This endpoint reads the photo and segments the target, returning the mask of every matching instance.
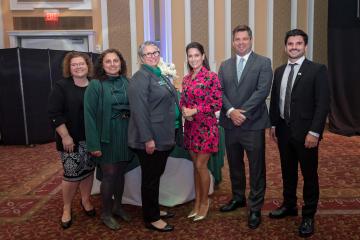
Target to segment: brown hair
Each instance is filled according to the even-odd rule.
[[[239,25],[237,26],[233,29],[232,34],[232,36],[234,41],[235,34],[238,32],[242,32],[246,31],[248,34],[251,40],[252,38],[252,31],[250,27],[246,25]]]
[[[104,80],[108,78],[108,77],[103,68],[103,60],[106,54],[110,53],[114,53],[119,57],[121,64],[119,75],[122,76],[126,77],[127,73],[126,61],[125,60],[119,50],[110,48],[112,49],[108,49],[102,52],[98,58],[97,58],[94,69],[94,78],[100,80]]]
[[[67,78],[71,77],[70,64],[70,63],[73,58],[80,57],[84,59],[87,65],[88,69],[88,77],[91,77],[92,75],[93,69],[93,65],[91,60],[88,54],[74,51],[71,51],[66,54],[63,60],[63,66],[62,71],[63,73],[63,77]]]

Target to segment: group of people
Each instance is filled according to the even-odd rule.
[[[329,94],[326,67],[305,58],[308,36],[300,28],[287,31],[284,41],[288,62],[276,69],[273,76],[271,60],[252,51],[252,30],[244,24],[233,28],[232,37],[235,55],[221,64],[218,75],[211,71],[203,46],[196,41],[187,45],[186,52],[189,73],[183,78],[180,99],[177,91],[169,79],[158,66],[160,59],[160,50],[154,41],[146,41],[139,46],[138,55],[142,63],[139,70],[128,80],[125,60],[117,49],[106,49],[98,58],[94,68],[87,54],[71,52],[66,55],[63,62],[63,79],[56,83],[49,97],[49,116],[56,131],[56,145],[59,150],[64,170],[62,187],[64,204],[61,225],[65,229],[72,225],[71,204],[78,187],[81,193],[81,207],[90,218],[97,214],[90,200],[90,193],[96,164],[98,178],[102,179],[100,189],[102,202],[101,221],[111,229],[116,230],[120,228],[117,216],[128,222],[132,218],[120,207],[124,185],[124,176],[128,163],[136,156],[139,160],[141,168],[141,191],[143,218],[146,228],[162,232],[171,231],[175,228],[164,220],[175,216],[172,212],[161,211],[159,204],[159,190],[160,178],[165,169],[167,159],[175,145],[175,134],[183,134],[183,147],[189,151],[194,167],[195,198],[193,207],[187,218],[197,221],[205,219],[209,211],[210,201],[209,197],[210,177],[207,164],[211,154],[217,152],[219,147],[219,124],[225,129],[225,143],[230,172],[232,199],[220,208],[220,212],[228,212],[248,205],[248,228],[255,229],[261,224],[261,210],[264,203],[266,184],[265,149],[265,129],[269,128],[270,137],[278,144],[283,181],[283,204],[268,215],[275,219],[298,215],[296,190],[299,162],[304,181],[302,219],[298,234],[304,238],[314,234],[314,218],[319,200],[318,163],[318,147],[324,128],[329,107]],[[249,165],[250,190],[247,198],[245,193],[246,181],[244,153],[246,153]],[[271,89],[270,115],[266,102]],[[216,111],[220,111],[219,123],[216,117]]]

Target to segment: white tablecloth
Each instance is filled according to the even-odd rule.
[[[161,178],[160,182],[159,201],[161,205],[170,207],[193,200],[195,196],[193,172],[193,163],[187,159],[179,158],[169,157],[167,162],[165,171]],[[139,166],[126,173],[125,178],[124,195],[123,193],[122,203],[141,206],[141,168]],[[92,189],[92,194],[98,194],[100,191],[100,182],[95,177]],[[213,193],[214,180],[209,170],[211,180],[209,194]]]

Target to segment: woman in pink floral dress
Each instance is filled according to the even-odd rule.
[[[196,42],[192,42],[186,47],[186,51],[189,71],[189,74],[184,77],[182,86],[182,93],[180,103],[185,120],[184,133],[184,142],[185,148],[189,150],[194,166],[195,198],[195,205],[188,217],[196,221],[203,220],[206,216],[210,205],[208,195],[210,184],[210,177],[207,164],[211,154],[218,151],[219,138],[217,121],[215,112],[220,110],[222,105],[222,97],[221,86],[217,74],[210,71],[209,65],[202,45]]]

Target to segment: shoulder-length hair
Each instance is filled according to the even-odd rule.
[[[196,42],[190,42],[186,47],[186,53],[188,56],[188,50],[192,48],[199,50],[199,52],[203,55],[204,55],[203,65],[206,69],[210,71],[210,68],[208,60],[204,50],[204,48],[200,43]],[[190,71],[194,70],[193,69],[189,63],[187,61],[187,66]]]
[[[119,50],[111,48],[104,51],[103,51],[97,59],[95,64],[94,77],[96,79],[100,80],[104,80],[108,78],[108,77],[103,67],[103,60],[105,56],[109,53],[114,53],[119,57],[121,65],[119,75],[122,76],[126,77],[127,73],[127,69],[126,62]]]
[[[70,64],[72,59],[78,57],[79,57],[83,58],[86,63],[88,68],[88,72],[87,76],[90,77],[92,76],[93,70],[93,64],[88,54],[74,51],[71,51],[66,54],[63,60],[62,67],[62,73],[64,78],[68,78],[72,76],[70,68],[71,68]]]

